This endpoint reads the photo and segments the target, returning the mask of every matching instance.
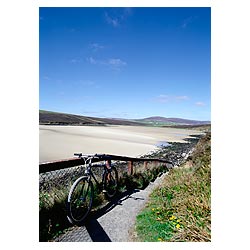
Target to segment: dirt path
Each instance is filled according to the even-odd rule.
[[[122,197],[118,198],[101,209],[97,212],[91,216],[90,220],[87,222],[85,226],[79,227],[73,227],[64,234],[57,238],[55,241],[68,242],[128,242],[132,241],[130,234],[133,229],[136,217],[139,212],[145,205],[151,192],[155,188],[160,184],[162,180],[168,173],[164,173],[153,182],[149,184],[148,187],[143,190],[135,190],[131,192],[124,193]]]

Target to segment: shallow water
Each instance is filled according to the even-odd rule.
[[[157,142],[156,146],[161,148],[162,147],[166,147],[173,146],[171,144],[166,141],[160,141],[158,142]]]

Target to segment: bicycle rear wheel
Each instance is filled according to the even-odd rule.
[[[71,188],[68,197],[67,205],[68,211],[68,220],[73,224],[82,224],[85,219],[89,213],[92,207],[93,197],[93,185],[92,183],[87,176],[83,176],[83,177],[78,178],[74,183]]]
[[[114,197],[118,190],[118,173],[115,167],[113,167],[109,170],[105,171],[103,181],[103,189],[105,190],[105,194],[106,198],[110,198]]]

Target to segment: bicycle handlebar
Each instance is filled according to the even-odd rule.
[[[75,156],[81,157],[82,155],[82,153],[74,153],[74,157]]]
[[[105,155],[103,154],[88,155],[84,155],[81,153],[74,153],[74,156],[78,156],[80,158],[84,161],[85,165],[85,167],[87,163],[91,165],[92,163],[92,161],[94,158],[99,159]]]
[[[81,153],[74,153],[74,156],[78,156],[80,158],[101,158],[107,155],[104,154],[100,154],[88,155],[84,155]]]

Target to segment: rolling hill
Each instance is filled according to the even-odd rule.
[[[133,119],[135,120],[112,118],[101,118],[84,116],[64,113],[48,111],[43,110],[39,110],[39,124],[43,125],[125,125],[158,126],[192,126],[205,125],[210,124],[210,121],[201,121],[191,120],[179,118],[167,118],[158,116],[150,117],[142,119]]]
[[[140,122],[132,121],[131,120],[107,118],[100,118],[83,116],[71,114],[62,113],[49,111],[41,110],[39,110],[39,124],[52,125],[144,125]]]
[[[201,121],[193,120],[178,118],[169,118],[157,116],[152,116],[154,117],[150,117],[142,119],[138,119],[135,121],[146,123],[156,124],[173,125],[206,125],[212,123],[209,121]]]

